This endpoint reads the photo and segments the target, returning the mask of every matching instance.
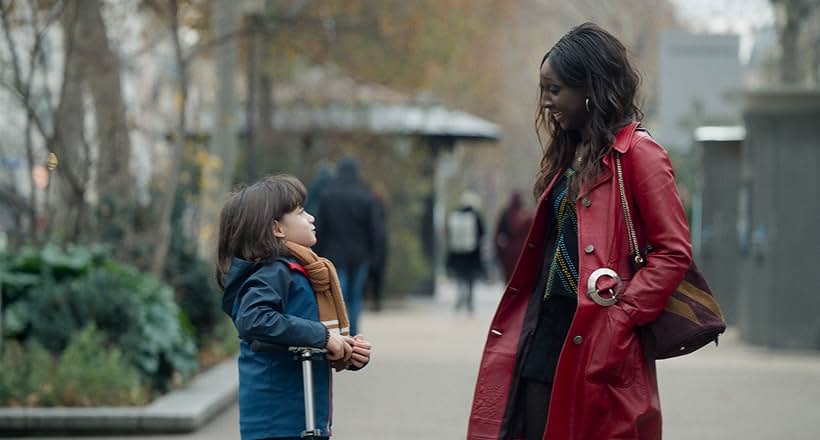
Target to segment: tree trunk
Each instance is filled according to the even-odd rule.
[[[273,104],[272,99],[272,77],[270,73],[271,61],[271,40],[269,36],[270,28],[263,31],[265,27],[264,20],[261,16],[254,16],[254,32],[251,37],[254,42],[252,46],[254,66],[255,95],[253,101],[254,106],[253,110],[254,124],[253,148],[252,153],[256,155],[269,153],[268,146],[270,145],[273,134],[272,117]],[[258,177],[259,171],[250,167],[248,179],[253,181]],[[255,164],[254,156],[249,156],[248,163]]]
[[[248,41],[246,74],[247,78],[246,109],[246,130],[244,162],[245,166],[245,180],[250,182],[256,179],[255,157],[258,152],[258,143],[263,140],[263,128],[260,124],[259,118],[261,103],[264,97],[260,97],[259,89],[261,73],[260,62],[264,57],[264,51],[270,49],[264,46],[264,41],[260,31],[263,19],[259,15],[251,14],[246,17],[246,25],[249,30],[247,35]]]
[[[89,61],[83,55],[89,51],[84,35],[85,29],[79,16],[81,2],[68,2],[60,19],[64,34],[64,68],[59,100],[54,117],[54,134],[51,140],[61,163],[52,174],[53,180],[49,186],[54,202],[51,233],[52,239],[62,242],[73,242],[80,241],[84,231],[86,208],[85,196],[89,177],[89,161],[86,135],[84,130],[85,108],[83,104],[83,96],[86,67]]]
[[[783,84],[793,84],[802,82],[803,78],[799,38],[802,30],[820,5],[820,0],[771,0],[773,5],[777,8],[779,25],[779,41],[781,50],[780,79]]]
[[[209,153],[218,159],[219,166],[203,168],[203,186],[200,201],[203,212],[201,217],[200,232],[198,239],[200,253],[206,256],[214,256],[217,225],[222,200],[232,184],[236,159],[237,141],[237,106],[235,84],[235,68],[237,61],[237,38],[228,36],[235,36],[238,29],[238,9],[228,2],[218,1],[213,3],[213,39],[220,42],[215,46],[216,82],[215,120],[210,139]]]
[[[97,142],[99,154],[97,170],[96,185],[99,195],[101,226],[104,232],[103,240],[115,243],[130,242],[133,231],[133,213],[135,209],[135,200],[134,179],[130,170],[131,145],[120,75],[120,63],[117,55],[112,49],[106,34],[106,28],[102,15],[102,3],[98,0],[79,0],[75,2],[67,2],[77,9],[77,18],[83,31],[81,43],[78,47],[79,60],[87,66],[85,81],[94,104]]]
[[[254,151],[258,154],[264,154],[269,153],[272,140],[274,134],[273,129],[273,119],[272,76],[267,72],[259,74],[257,90],[256,109],[255,113],[256,121],[255,125],[256,129],[255,144]],[[269,57],[265,55],[261,58],[257,54],[257,61],[260,66],[265,66],[270,62]],[[266,49],[260,54],[270,54],[270,43],[262,45]]]
[[[172,216],[186,140],[186,118],[188,89],[187,66],[182,50],[179,32],[178,5],[176,0],[168,0],[170,28],[173,44],[176,63],[178,94],[177,104],[178,118],[171,145],[171,158],[167,172],[167,184],[158,221],[158,234],[151,268],[151,272],[158,277],[162,277],[165,262],[170,246]]]
[[[798,41],[800,30],[800,17],[796,16],[795,11],[787,10],[786,15],[786,20],[780,34],[780,41],[782,53],[781,66],[781,80],[783,84],[793,84],[799,81],[800,77],[800,69],[798,57]]]
[[[811,72],[813,81],[816,87],[820,87],[820,32],[814,39],[813,62],[811,65]]]

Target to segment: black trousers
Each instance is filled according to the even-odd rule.
[[[455,310],[459,310],[463,306],[468,312],[472,313],[474,310],[474,288],[475,278],[471,277],[460,277],[456,279],[458,287],[458,294],[455,306]]]
[[[522,380],[521,385],[522,395],[521,408],[523,419],[524,436],[526,440],[542,440],[546,423],[552,386],[552,384],[531,380]]]

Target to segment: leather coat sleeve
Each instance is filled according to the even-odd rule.
[[[646,265],[637,271],[623,294],[620,306],[637,325],[644,325],[655,320],[665,307],[671,294],[682,280],[692,261],[689,227],[674,179],[674,172],[667,152],[650,137],[642,136],[622,158],[627,197],[633,200],[633,218],[642,250],[649,244],[653,250],[647,255]]]
[[[245,284],[245,294],[241,297],[236,316],[235,324],[240,338],[249,342],[255,340],[275,344],[289,346],[306,346],[324,348],[326,330],[324,325],[319,322],[293,316],[283,313],[284,306],[287,296],[293,287],[293,282],[288,269],[283,266],[276,265],[261,273],[254,274]]]

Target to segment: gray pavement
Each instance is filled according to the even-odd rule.
[[[484,338],[502,287],[498,285],[480,285],[477,294],[478,312],[472,317],[451,310],[454,298],[452,285],[446,284],[441,295],[431,300],[412,300],[403,307],[378,314],[366,313],[362,321],[363,331],[375,345],[372,364],[362,372],[343,372],[336,376],[334,396],[334,440],[380,440],[455,439],[464,438],[474,383]],[[659,377],[664,418],[664,438],[668,440],[761,440],[766,439],[815,440],[820,438],[820,354],[767,350],[744,345],[731,330],[723,337],[719,349],[712,346],[686,357],[659,362]],[[238,413],[235,405],[197,432],[183,435],[161,435],[126,437],[133,439],[170,440],[195,439],[238,439]],[[79,437],[41,437],[50,440],[66,440]],[[95,436],[94,440],[106,440],[123,437]]]

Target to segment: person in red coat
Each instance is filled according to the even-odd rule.
[[[531,224],[533,215],[531,211],[524,206],[524,201],[521,192],[513,191],[508,206],[502,211],[497,224],[494,240],[496,255],[504,273],[505,282],[509,281],[518,258],[523,247]]]
[[[548,137],[533,190],[539,202],[533,224],[518,263],[490,325],[477,380],[468,428],[468,439],[525,439],[574,440],[629,439],[654,440],[661,438],[661,415],[654,359],[645,357],[638,335],[639,327],[656,320],[691,263],[691,248],[688,225],[676,186],[668,154],[638,123],[643,116],[635,102],[640,79],[620,41],[599,26],[587,22],[570,30],[543,57],[540,70],[540,98],[536,121],[540,140]],[[616,157],[620,159],[624,184],[641,250],[651,247],[644,266],[633,273],[616,168]]]

